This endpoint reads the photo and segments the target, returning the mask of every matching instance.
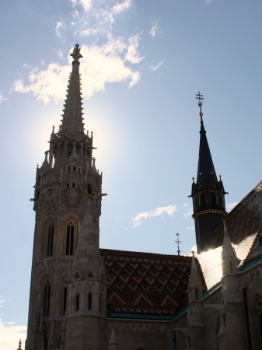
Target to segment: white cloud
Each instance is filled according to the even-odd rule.
[[[18,343],[21,338],[22,344],[22,349],[24,349],[24,343],[25,343],[27,327],[25,326],[20,326],[16,325],[12,322],[6,322],[4,323],[0,318],[0,349],[7,350],[13,350],[18,348]]]
[[[61,35],[60,29],[65,29],[67,28],[64,22],[62,21],[58,21],[56,25],[56,26],[55,30],[58,37],[62,36]]]
[[[178,211],[177,210],[176,205],[168,205],[170,206],[163,207],[159,207],[155,209],[152,211],[147,212],[143,212],[138,214],[133,218],[132,219],[133,224],[133,228],[137,226],[141,225],[142,221],[146,219],[155,217],[160,216],[164,214],[166,214],[170,216],[173,216],[174,213]]]
[[[160,29],[157,21],[153,19],[152,21],[151,19],[151,28],[149,32],[150,36],[153,38],[157,35]]]
[[[152,72],[156,71],[157,70],[161,67],[164,62],[164,60],[161,60],[158,64],[154,65],[150,65],[149,68]]]
[[[240,202],[230,202],[232,203],[228,203],[226,206],[227,213],[228,212],[229,212]]]
[[[142,57],[138,54],[137,49],[139,45],[139,35],[135,35],[133,36],[132,36],[128,39],[129,43],[128,48],[127,46],[127,51],[125,59],[130,62],[134,64],[134,63],[136,64],[140,62],[140,61],[144,59],[144,57]]]
[[[191,230],[195,228],[192,226],[191,227],[187,227],[187,230]]]
[[[117,14],[127,9],[131,6],[132,2],[131,0],[125,0],[121,3],[119,3],[117,2],[113,7],[113,11],[116,15]]]
[[[90,47],[83,45],[81,52],[84,58],[81,63],[80,70],[85,82],[82,87],[82,91],[83,97],[88,98],[94,94],[105,89],[105,85],[109,83],[129,81],[129,87],[134,85],[140,80],[140,73],[131,69],[125,65],[125,54],[134,43],[133,38],[127,45],[123,40],[117,39],[110,39],[107,43],[101,46],[91,45]],[[21,78],[14,82],[14,91],[22,93],[27,93],[31,92],[36,96],[38,100],[42,100],[46,103],[52,99],[56,102],[61,99],[65,99],[68,78],[70,70],[69,65],[61,65],[57,63],[50,63],[46,70],[39,71],[38,68],[31,70],[28,76],[29,84],[25,85]],[[139,57],[134,54],[133,59],[134,63],[139,63]],[[69,60],[71,67],[71,56]],[[137,56],[137,62],[135,58]]]
[[[62,59],[63,58],[63,54],[61,50],[57,50],[55,51],[58,56]]]
[[[4,94],[0,93],[0,104],[5,101],[8,99],[2,95]],[[0,301],[1,303],[1,299]]]
[[[91,9],[92,1],[90,0],[71,0],[72,5],[75,6],[78,4],[79,4],[84,8],[85,12],[89,11]]]

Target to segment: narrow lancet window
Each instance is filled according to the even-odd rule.
[[[79,309],[80,299],[79,294],[76,294],[75,301],[75,311],[78,311]]]
[[[67,303],[67,287],[64,287],[63,292],[63,315],[65,315]]]
[[[66,255],[73,255],[74,245],[74,226],[71,224],[70,223],[67,227],[66,244]]]
[[[53,255],[53,242],[54,230],[54,226],[51,224],[48,229],[47,246],[47,255],[45,256],[49,257]]]
[[[44,317],[48,317],[49,315],[50,299],[50,285],[49,281],[47,281],[44,287],[44,298],[43,311],[43,315]]]
[[[92,310],[92,296],[89,292],[88,297],[88,310]]]

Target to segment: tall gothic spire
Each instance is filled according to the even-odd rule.
[[[71,135],[71,134],[75,135],[80,134],[84,132],[83,115],[82,110],[83,110],[82,106],[81,87],[79,69],[80,61],[79,61],[82,56],[80,53],[80,48],[78,44],[76,44],[73,51],[74,52],[70,54],[73,58],[72,65],[72,71],[69,78],[67,91],[66,98],[64,106],[62,123],[60,128],[60,132],[65,133]]]
[[[206,131],[204,127],[202,107],[203,103],[203,96],[199,92],[196,96],[200,110],[199,117],[200,115],[200,139],[199,154],[196,184],[193,180],[191,195],[193,202],[194,212],[193,217],[195,220],[196,236],[198,253],[208,249],[212,233],[215,227],[227,214],[225,210],[225,203],[224,198],[225,192],[221,178],[218,181],[215,170],[206,135]]]

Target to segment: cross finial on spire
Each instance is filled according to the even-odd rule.
[[[179,245],[181,243],[182,243],[179,239],[179,233],[176,233],[177,239],[176,238],[175,243],[177,243],[178,249],[177,251],[179,257],[180,256],[180,252],[181,252],[179,248],[180,248]]]
[[[21,338],[19,341],[19,346],[18,350],[22,350],[21,346],[22,344]]]
[[[196,99],[198,99],[198,105],[200,109],[200,111],[199,115],[202,121],[203,112],[202,114],[202,107],[204,98],[203,97],[199,91],[196,95]]]
[[[74,48],[73,53],[70,54],[70,57],[71,55],[74,59],[73,63],[75,62],[79,62],[79,59],[83,57],[80,53],[80,49],[81,50],[79,46],[79,44],[76,44]]]

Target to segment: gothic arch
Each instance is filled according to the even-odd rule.
[[[70,217],[63,221],[63,223],[61,229],[62,229],[63,241],[63,255],[70,256],[74,256],[77,246],[79,235],[80,229],[80,225],[78,220],[77,220],[71,215]]]
[[[40,284],[41,296],[41,304],[43,317],[48,317],[50,316],[51,306],[51,293],[52,291],[50,279],[46,274],[41,280]]]
[[[54,218],[49,216],[43,223],[40,230],[42,238],[41,247],[41,258],[43,259],[48,257],[52,257],[54,254],[54,246],[55,226],[55,222]]]
[[[60,312],[61,316],[64,316],[66,312],[67,305],[68,299],[68,275],[63,275],[65,276],[61,279],[60,286]]]

